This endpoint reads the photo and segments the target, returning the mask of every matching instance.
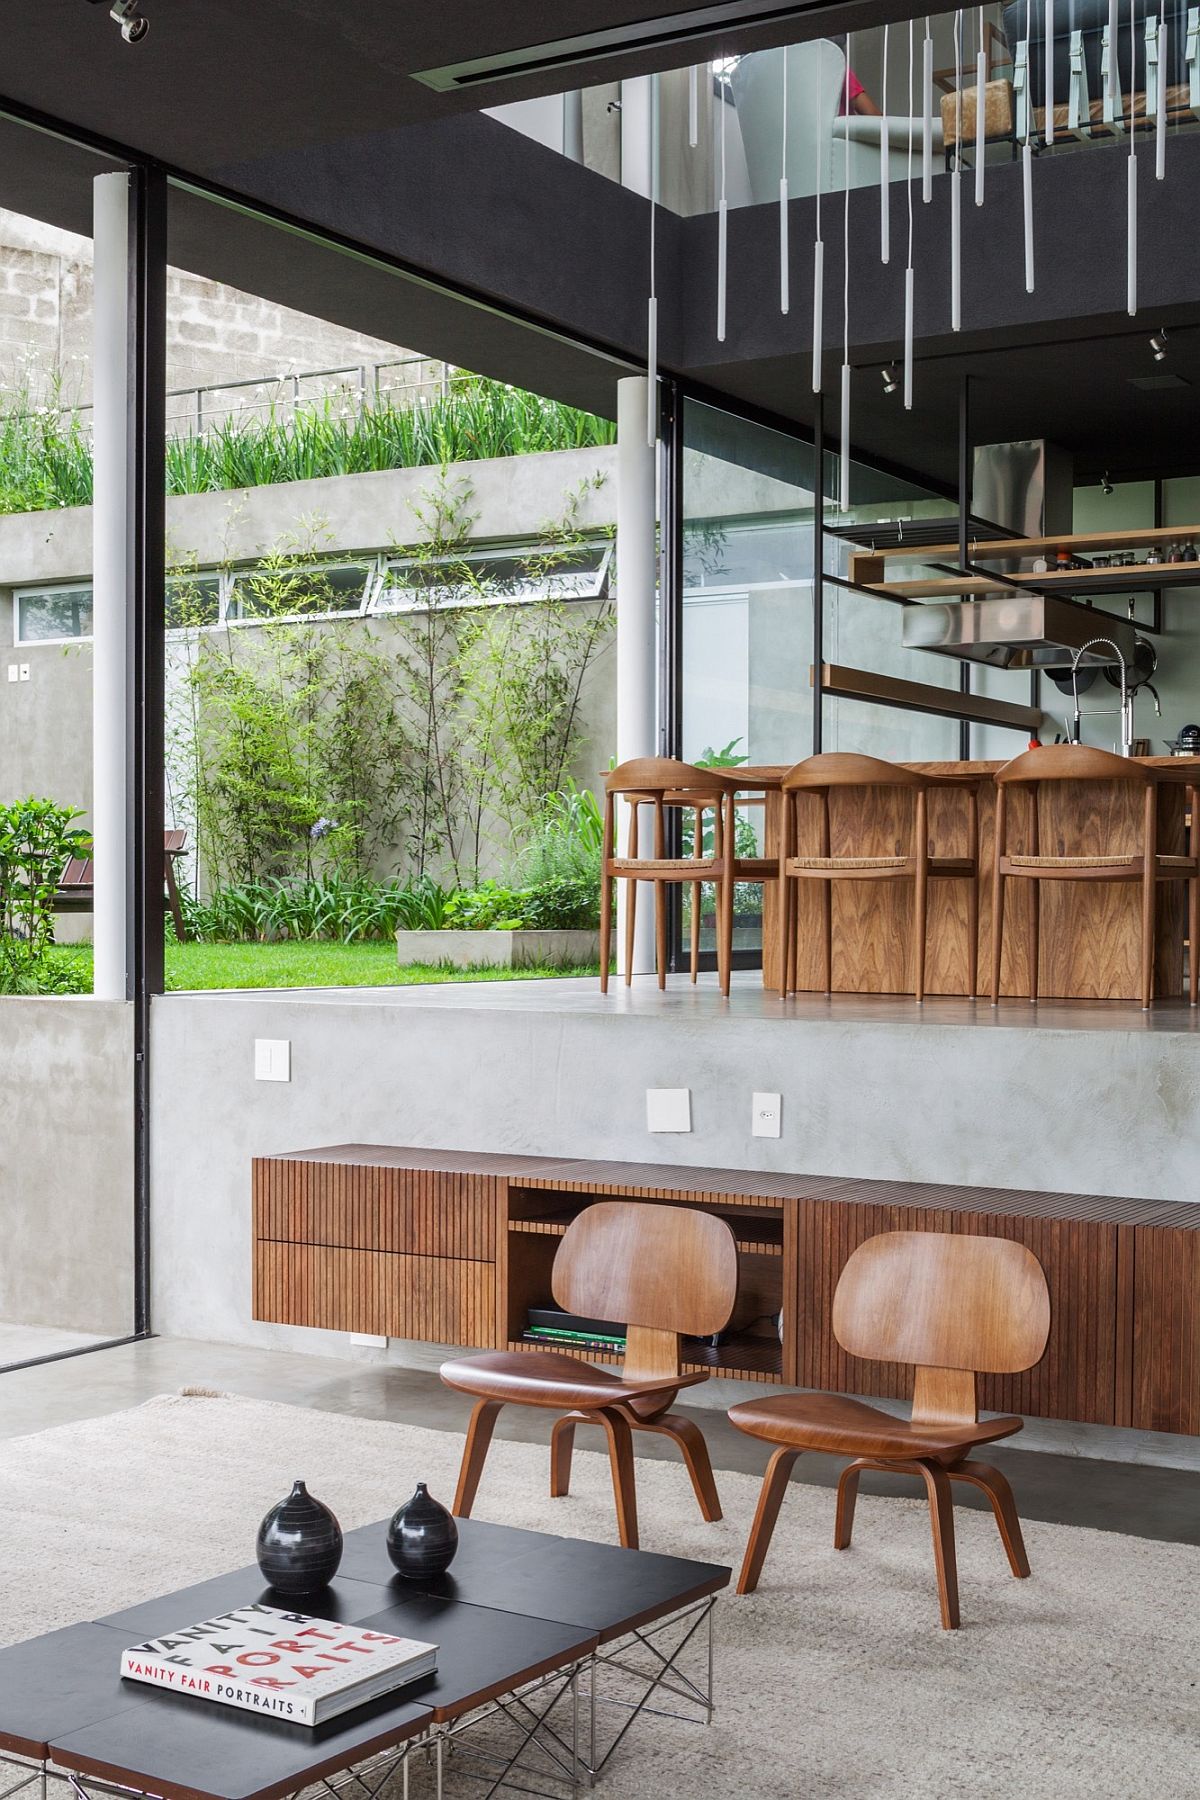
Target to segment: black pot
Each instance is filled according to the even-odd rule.
[[[395,1513],[389,1525],[387,1539],[388,1554],[400,1575],[408,1579],[423,1579],[442,1574],[454,1559],[458,1546],[458,1531],[454,1518],[446,1508],[430,1496],[424,1483],[419,1483],[412,1498]]]
[[[314,1593],[324,1587],[338,1571],[343,1551],[343,1536],[338,1520],[330,1509],[308,1493],[304,1482],[297,1479],[290,1494],[269,1511],[259,1528],[256,1547],[257,1561],[265,1579],[278,1594],[291,1597]]]

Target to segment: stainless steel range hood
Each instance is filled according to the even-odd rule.
[[[1136,633],[1133,625],[1065,599],[1031,593],[975,601],[909,604],[903,612],[902,645],[1007,669],[1070,670],[1075,652],[1094,638],[1113,639],[1130,666],[1133,660]],[[1102,643],[1081,656],[1080,667],[1115,665],[1117,660],[1109,643]]]

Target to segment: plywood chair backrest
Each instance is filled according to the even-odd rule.
[[[670,792],[685,792],[690,796],[707,796],[713,801],[729,792],[729,785],[717,771],[699,767],[671,758],[647,758],[629,759],[606,773],[605,782],[608,793],[618,795],[642,792],[649,797]]]
[[[848,752],[828,752],[812,756],[793,766],[783,778],[781,786],[784,792],[827,789],[834,787],[867,787],[871,786],[902,787],[918,789],[931,785],[928,779],[915,771],[874,757]]]
[[[1025,1246],[1009,1239],[960,1234],[900,1231],[877,1235],[856,1249],[844,1266],[834,1298],[832,1324],[837,1341],[852,1355],[873,1360],[916,1365],[913,1422],[972,1422],[976,1417],[975,1372],[1016,1373],[1033,1366],[1043,1355],[1050,1329],[1050,1301],[1045,1275],[1036,1257]]]
[[[1122,757],[1110,751],[1086,746],[1069,744],[1047,746],[1027,751],[1012,759],[995,773],[994,780],[1001,785],[1011,783],[1072,780],[1085,781],[1121,781],[1145,784],[1155,781],[1155,771],[1132,758]]]
[[[679,1372],[679,1335],[702,1336],[717,1332],[728,1322],[736,1299],[738,1276],[736,1244],[730,1226],[716,1215],[695,1208],[602,1200],[585,1209],[567,1228],[554,1262],[551,1283],[554,1300],[567,1311],[627,1325],[626,1373],[644,1378]]]

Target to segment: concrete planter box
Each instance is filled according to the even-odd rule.
[[[482,966],[513,967],[533,965],[568,966],[590,964],[599,960],[599,932],[580,930],[399,930],[395,933],[400,965],[436,965],[446,963],[458,968]]]

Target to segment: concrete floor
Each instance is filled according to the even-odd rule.
[[[185,1386],[204,1386],[257,1398],[372,1419],[397,1419],[435,1429],[462,1432],[471,1405],[467,1398],[444,1389],[434,1371],[160,1337],[0,1375],[0,1438],[20,1436],[78,1419],[104,1415]],[[987,1455],[1010,1476],[1024,1517],[1176,1542],[1200,1543],[1200,1471],[1013,1449],[1001,1444]],[[761,1474],[768,1447],[737,1432],[719,1411],[698,1408],[690,1413],[704,1429],[715,1468]],[[510,1407],[501,1414],[496,1434],[521,1441],[548,1443],[551,1415]],[[838,1459],[814,1454],[800,1458],[793,1478],[832,1488],[840,1466]],[[911,1481],[868,1474],[863,1477],[863,1492],[914,1493]],[[672,1450],[658,1439],[641,1433],[634,1441],[639,1456],[672,1456]],[[955,1494],[956,1504],[987,1504],[961,1485]]]
[[[97,1335],[50,1327],[33,1326],[0,1321],[0,1370],[20,1363],[100,1344],[106,1340]]]

